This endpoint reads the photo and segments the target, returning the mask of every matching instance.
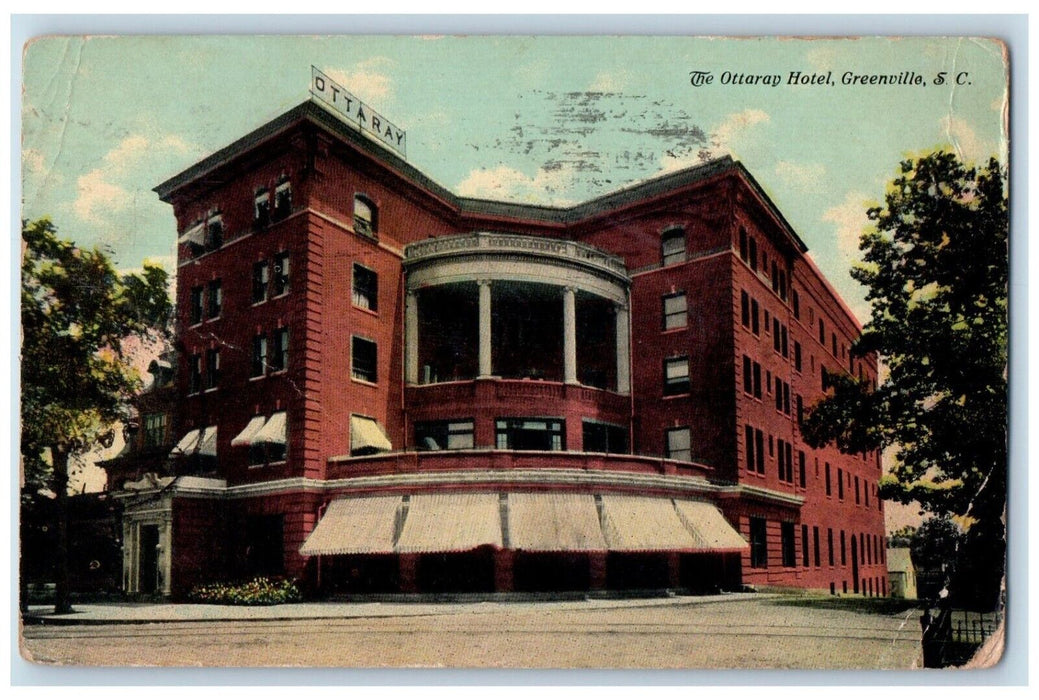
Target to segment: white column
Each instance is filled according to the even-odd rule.
[[[571,287],[563,287],[563,326],[564,382],[568,384],[577,384],[576,329],[576,307],[575,290]]]
[[[409,290],[406,295],[405,308],[405,384],[417,384],[419,380],[419,367],[418,308],[417,293]]]
[[[616,316],[616,325],[617,387],[617,392],[623,394],[630,394],[630,349],[629,326],[629,311],[627,306],[617,304],[615,308]]]
[[[491,300],[491,283],[488,279],[478,281],[479,289],[479,368],[478,377],[488,377],[492,375],[492,371]]]

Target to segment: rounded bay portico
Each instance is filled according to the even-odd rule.
[[[405,385],[416,448],[493,447],[500,449],[571,450],[627,453],[629,445],[630,342],[628,312],[629,278],[623,260],[587,245],[566,240],[510,234],[476,233],[417,241],[405,248]]]

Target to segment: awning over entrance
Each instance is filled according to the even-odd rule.
[[[586,494],[554,493],[518,493],[508,495],[508,524],[510,548],[515,550],[557,552],[564,551],[605,551],[607,548],[600,525],[594,496]]]
[[[370,454],[374,452],[383,452],[392,450],[392,445],[379,423],[373,419],[355,415],[350,417],[350,442],[351,454]]]
[[[263,443],[277,444],[282,445],[286,444],[286,412],[282,411],[273,414],[266,422],[252,437],[250,442],[258,444]]]
[[[602,521],[603,531],[609,551],[649,551],[692,550],[697,548],[697,542],[679,518],[671,499],[634,496],[602,495],[603,515]]]
[[[503,545],[501,527],[499,496],[495,493],[473,493],[469,494],[424,494],[411,497],[402,531],[396,547],[397,552],[455,552],[466,551],[485,545],[499,547]]]
[[[718,551],[735,551],[749,549],[749,545],[744,539],[724,518],[715,505],[704,502],[675,500],[675,507],[682,522],[689,530],[698,544],[699,549]]]
[[[339,499],[331,503],[321,520],[300,549],[302,556],[394,553],[394,538],[397,515],[402,499],[399,495],[376,497]]]
[[[208,426],[204,430],[194,429],[188,432],[174,447],[170,453],[170,457],[178,457],[194,455],[213,457],[217,456],[217,426]]]
[[[266,418],[263,416],[254,416],[245,427],[231,442],[231,447],[236,447],[249,446],[252,442],[254,435],[266,424]]]

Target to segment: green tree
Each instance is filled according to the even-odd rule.
[[[881,496],[904,503],[916,501],[932,514],[966,516],[972,523],[966,539],[980,545],[968,549],[987,558],[986,596],[995,601],[1003,571],[1007,451],[1007,379],[1008,205],[1004,170],[994,158],[981,168],[963,164],[953,153],[937,152],[901,163],[900,173],[887,189],[885,205],[867,210],[873,227],[861,236],[862,262],[850,274],[865,286],[873,314],[851,352],[860,357],[875,352],[887,367],[887,377],[876,389],[847,375],[831,374],[832,393],[812,409],[804,427],[805,440],[816,446],[832,443],[849,453],[895,446],[895,461],[881,485]]]
[[[165,270],[146,264],[142,274],[119,274],[103,251],[79,249],[72,242],[60,239],[50,220],[43,219],[22,224],[23,252],[21,290],[22,345],[21,350],[21,449],[24,488],[28,489],[50,488],[57,500],[57,531],[55,612],[70,611],[68,565],[67,503],[69,459],[111,441],[117,421],[123,418],[129,401],[142,383],[123,351],[126,339],[164,333],[171,311]]]

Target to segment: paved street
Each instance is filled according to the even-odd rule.
[[[202,620],[200,606],[150,606],[153,620],[162,609],[167,621],[142,623],[141,607],[105,606],[81,614],[94,624],[24,626],[22,654],[40,663],[107,665],[414,667],[580,668],[705,668],[906,669],[916,667],[920,640],[919,611],[876,613],[860,605],[874,601],[824,599],[816,605],[791,597],[754,595],[651,599],[541,602],[312,604],[243,610],[206,606]]]

